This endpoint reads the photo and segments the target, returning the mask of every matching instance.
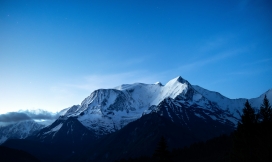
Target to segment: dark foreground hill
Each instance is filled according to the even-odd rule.
[[[8,140],[1,145],[13,148],[23,150],[30,153],[38,158],[42,161],[66,161],[75,155],[80,154],[84,151],[87,146],[92,145],[95,140],[95,135],[81,124],[76,118],[71,118],[64,120],[60,118],[53,123],[53,124],[48,127],[44,128],[35,135],[27,138],[28,139],[12,139]]]
[[[37,158],[26,152],[21,150],[12,149],[7,147],[1,146],[0,147],[0,161],[3,162],[38,162],[39,160]]]

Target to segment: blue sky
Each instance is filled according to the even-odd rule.
[[[159,81],[164,84],[171,79],[180,75],[192,84],[211,90],[216,91],[230,98],[250,98],[257,97],[272,87],[272,2],[268,0],[236,0],[180,1],[143,1],[139,0],[109,1],[98,0],[82,1],[48,1],[0,0],[0,9],[0,114],[21,109],[43,109],[55,112],[67,107],[78,104],[94,90],[100,88],[111,88],[124,83],[133,83],[137,82],[152,83]]]

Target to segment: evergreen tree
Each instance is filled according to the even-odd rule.
[[[249,100],[247,100],[243,109],[243,115],[241,117],[241,122],[243,123],[239,123],[239,125],[243,124],[245,126],[251,126],[256,123],[256,116],[255,111],[251,106],[248,101]]]
[[[248,161],[256,158],[254,153],[252,152],[255,152],[255,143],[253,143],[257,140],[254,138],[255,129],[257,121],[256,118],[255,110],[250,105],[248,100],[244,103],[243,113],[241,117],[241,122],[238,122],[238,126],[237,131],[235,131],[233,139],[234,141],[231,157],[232,161]]]
[[[157,147],[153,155],[153,157],[156,161],[163,162],[167,162],[171,161],[169,159],[169,153],[167,144],[165,138],[164,139],[163,135],[158,143]]]
[[[263,123],[265,123],[272,122],[272,112],[271,107],[269,101],[266,96],[266,94],[263,101],[263,103],[260,108],[260,117]]]

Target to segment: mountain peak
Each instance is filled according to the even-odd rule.
[[[180,76],[177,77],[169,81],[166,85],[170,86],[177,85],[175,84],[179,85],[180,83],[183,84],[187,83],[188,85],[188,81],[184,79]]]
[[[184,84],[185,83],[188,81],[186,80],[180,76],[177,77],[172,80],[175,80],[179,82]]]

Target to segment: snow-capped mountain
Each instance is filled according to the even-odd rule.
[[[230,99],[217,92],[210,91],[200,87],[192,85],[186,80],[180,77],[170,80],[165,86],[160,83],[150,84],[137,83],[133,84],[126,84],[110,89],[98,89],[82,101],[81,105],[75,105],[60,112],[61,116],[54,122],[50,125],[38,131],[24,140],[8,140],[3,145],[13,148],[20,149],[27,151],[46,161],[65,161],[71,158],[76,162],[84,153],[85,161],[93,160],[96,161],[106,161],[119,159],[115,153],[121,156],[138,156],[143,155],[138,151],[143,144],[149,151],[150,156],[156,143],[155,139],[159,139],[162,135],[166,137],[173,148],[191,144],[198,141],[204,141],[223,134],[229,134],[234,130],[240,118],[246,99]],[[270,101],[272,101],[272,88],[259,97],[248,100],[254,108],[258,109],[262,102],[265,94]]]
[[[165,86],[160,83],[152,84],[134,83],[136,84],[126,84],[110,89],[100,89],[93,92],[89,97],[85,98],[81,104],[70,108],[64,116],[69,117],[77,117],[80,122],[89,129],[94,131],[97,135],[101,135],[110,133],[120,129],[129,123],[141,117],[142,115],[150,113],[152,110],[156,110],[161,102],[170,98],[174,100],[173,104],[182,109],[194,107],[200,108],[210,113],[205,113],[208,115],[214,120],[218,120],[223,123],[225,122],[234,125],[236,125],[243,107],[246,99],[230,99],[217,92],[212,92],[198,86],[193,86],[186,80],[181,77],[177,77],[169,81]],[[255,107],[259,107],[262,101],[264,94],[258,98],[250,99],[250,103]],[[271,101],[272,98],[272,89],[266,92],[267,96]],[[195,111],[195,115],[202,116]]]
[[[144,114],[151,112],[152,105],[157,105],[166,98],[170,97],[174,98],[177,96],[185,97],[186,93],[189,88],[190,84],[185,80],[179,77],[169,81],[164,87],[160,84],[149,84],[137,83],[129,85],[125,84],[117,87],[113,89],[100,89],[93,92],[90,96],[83,100],[81,104],[77,109],[73,109],[73,111],[69,111],[65,116],[76,116],[80,122],[88,128],[95,131],[98,135],[106,134],[118,130],[130,122],[135,120],[139,118]]]
[[[10,138],[17,139],[23,139],[27,137],[33,133],[38,131],[44,127],[44,125],[42,125],[32,120],[25,120],[27,121],[23,121],[13,124],[2,127],[0,127],[0,144],[4,142],[8,139]]]

